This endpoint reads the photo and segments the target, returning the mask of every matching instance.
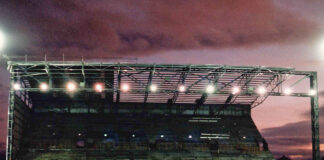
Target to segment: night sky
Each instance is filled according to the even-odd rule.
[[[320,0],[222,0],[110,0],[103,1],[99,0],[24,0],[1,0],[0,5],[0,29],[6,34],[7,44],[4,52],[11,58],[27,55],[31,58],[44,56],[61,58],[63,54],[67,57],[80,60],[82,55],[87,60],[97,60],[103,57],[125,57],[138,58],[137,63],[212,64],[293,67],[299,70],[317,71],[319,79],[320,125],[324,126],[324,74],[324,1]],[[252,115],[258,128],[269,143],[271,151],[278,157],[282,155],[288,155],[294,159],[306,159],[311,157],[310,102],[308,98],[281,97],[270,98],[263,104],[252,110]],[[0,60],[0,149],[4,150],[6,139],[7,107],[9,81],[7,72],[3,60]],[[321,155],[324,156],[324,127],[320,127],[321,135]]]

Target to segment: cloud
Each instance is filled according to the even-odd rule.
[[[262,130],[262,136],[264,136],[269,144],[271,150],[273,154],[279,157],[283,155],[287,155],[295,158],[292,159],[311,159],[311,145],[312,141],[311,136],[311,128],[310,115],[309,111],[302,114],[304,116],[310,118],[307,120],[291,123],[286,124],[282,126],[267,128]],[[324,126],[324,107],[320,107],[320,126]],[[320,141],[323,146],[324,139],[323,135],[324,131],[324,127],[320,127]],[[324,154],[323,150],[321,154]]]
[[[324,119],[324,106],[320,106],[319,109],[319,114],[320,120]],[[310,110],[302,114],[302,116],[309,118],[311,117],[311,115]]]
[[[324,91],[322,90],[323,91],[319,91],[318,94],[320,96],[324,96]]]
[[[303,39],[316,33],[317,26],[300,17],[291,14],[276,7],[271,0],[260,1],[254,0],[248,3],[244,0],[231,1],[227,0],[204,0],[200,1],[192,0],[137,0],[121,0],[93,1],[89,3],[85,0],[62,0],[25,1],[13,0],[0,3],[1,9],[0,17],[9,30],[17,36],[15,46],[12,51],[22,54],[30,52],[34,54],[47,54],[81,55],[93,57],[106,56],[122,56],[131,54],[142,55],[152,51],[163,50],[211,47],[215,48],[237,46],[249,46],[261,43],[291,41]]]
[[[0,152],[3,151],[5,151],[6,147],[6,143],[2,142],[0,142]]]

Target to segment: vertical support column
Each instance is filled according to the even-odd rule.
[[[117,113],[119,112],[120,95],[121,85],[122,72],[120,66],[118,66],[118,72],[117,83],[118,87],[117,85],[118,89],[117,87],[116,102],[114,112]]]
[[[150,87],[152,83],[152,79],[154,70],[151,70],[149,74],[148,80],[145,92],[142,111],[144,113],[146,113],[146,105],[147,101],[150,91]]]
[[[311,120],[312,138],[312,154],[313,160],[320,160],[320,148],[319,129],[319,113],[318,94],[318,87],[317,76],[317,72],[312,72],[312,73],[310,76],[310,89],[314,90],[316,94],[312,95],[311,98]]]
[[[14,117],[14,113],[15,97],[15,93],[12,87],[11,87],[9,95],[8,115],[8,128],[7,139],[6,156],[6,160],[12,160],[13,158],[13,133]],[[12,82],[11,85],[13,82],[13,80],[10,81]]]

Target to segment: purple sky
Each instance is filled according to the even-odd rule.
[[[318,0],[296,0],[292,1],[278,0],[251,1],[241,0],[234,1],[230,0],[203,0],[199,1],[191,0],[149,0],[93,1],[87,4],[85,0],[76,1],[72,0],[66,1],[27,1],[14,0],[6,2],[0,2],[0,28],[9,34],[9,45],[6,50],[7,55],[20,55],[37,56],[46,54],[52,56],[61,56],[63,53],[68,56],[78,57],[83,56],[88,57],[115,56],[138,57],[138,62],[149,63],[217,64],[293,67],[299,70],[307,70],[318,71],[319,85],[319,90],[323,92],[324,70],[324,53],[318,52],[318,43],[324,39],[324,1]],[[278,156],[284,154],[296,159],[305,159],[311,156],[310,140],[309,99],[305,98],[281,97],[272,97],[252,111],[253,118],[264,136],[268,139],[272,151]],[[4,67],[0,68],[0,114],[0,142],[4,143],[6,135],[7,97],[9,80]],[[321,114],[320,125],[324,125],[324,95],[320,95]],[[322,151],[324,151],[324,136],[322,142]],[[320,135],[324,135],[324,131],[322,126]]]

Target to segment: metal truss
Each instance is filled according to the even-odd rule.
[[[212,94],[208,94],[205,103],[208,104],[222,104],[226,102],[230,104],[248,104],[254,107],[262,103],[265,97],[272,95],[283,95],[279,92],[273,90],[281,86],[277,85],[280,81],[277,77],[281,75],[303,75],[308,76],[311,72],[296,71],[290,68],[253,67],[237,66],[194,65],[179,65],[135,64],[121,64],[87,63],[83,62],[9,62],[8,68],[14,79],[26,79],[33,85],[29,88],[22,88],[28,91],[38,91],[38,82],[50,82],[51,91],[62,91],[66,90],[58,84],[53,85],[61,87],[52,87],[54,82],[63,83],[57,79],[69,80],[73,80],[77,82],[93,81],[102,79],[100,72],[112,72],[114,81],[105,81],[106,87],[104,92],[114,92],[114,102],[132,102],[155,103],[166,103],[168,99],[172,99],[172,103],[194,103],[196,99],[200,98],[205,91],[205,87],[210,84],[215,85],[215,92]],[[259,86],[266,86],[269,92],[261,96],[251,91]],[[124,93],[120,91],[120,83],[127,83],[131,86],[131,90]],[[243,91],[239,94],[235,95],[231,95],[231,90],[234,85],[238,87]],[[149,87],[152,83],[158,86],[158,92],[150,92]],[[179,92],[178,88],[180,84],[186,86],[186,92]],[[81,86],[79,90],[91,91],[93,87],[87,87]],[[307,93],[301,93],[297,96],[308,96]],[[233,97],[227,102],[229,96]]]

